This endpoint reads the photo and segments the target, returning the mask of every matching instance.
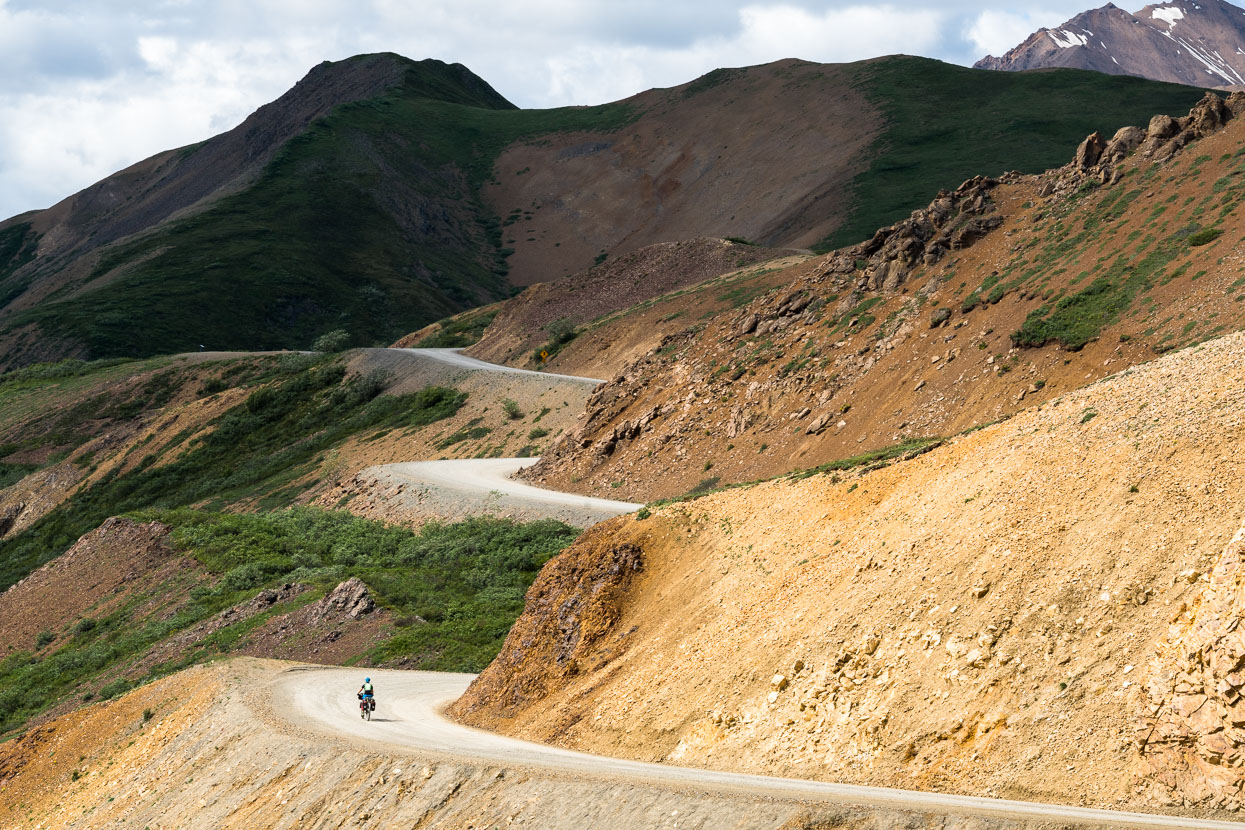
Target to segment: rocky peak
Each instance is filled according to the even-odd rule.
[[[974,65],[978,68],[1008,71],[1058,67],[1087,69],[1115,75],[1131,75],[1201,87],[1227,87],[1245,84],[1245,11],[1223,0],[1175,0],[1147,6],[1134,15],[1112,4],[1078,14],[1057,28],[1039,30],[1001,57],[987,56]]]

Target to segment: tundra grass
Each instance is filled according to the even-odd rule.
[[[1184,115],[1206,93],[1203,89],[1072,69],[1014,73],[967,69],[924,58],[896,56],[858,64],[855,84],[881,112],[886,124],[868,168],[853,180],[851,214],[842,226],[815,246],[821,252],[865,240],[877,229],[905,218],[911,211],[927,204],[942,189],[951,189],[975,175],[998,175],[1011,169],[1034,174],[1069,162],[1079,141],[1095,130],[1109,136],[1123,125],[1146,125],[1154,114]]]

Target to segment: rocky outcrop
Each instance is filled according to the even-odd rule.
[[[616,543],[614,536],[619,520],[602,523],[589,530],[575,545],[546,564],[528,592],[524,612],[512,628],[498,657],[479,675],[465,694],[448,711],[457,718],[480,725],[479,710],[502,716],[543,697],[565,679],[584,671],[596,670],[598,661],[615,657],[627,648],[628,632],[615,630],[634,579],[644,570],[644,551],[634,543]],[[593,659],[593,665],[580,665],[588,656]]]
[[[1144,779],[1152,800],[1163,805],[1209,805],[1240,810],[1245,788],[1245,624],[1245,526],[1241,527],[1208,576],[1191,571],[1180,575],[1189,581],[1205,581],[1201,593],[1177,616],[1151,665],[1149,679],[1141,694],[1145,714],[1139,719],[1136,738],[1144,764]]]
[[[314,607],[316,617],[320,619],[331,617],[344,617],[356,620],[372,612],[375,608],[375,603],[366,584],[355,576],[340,584]]]
[[[819,273],[843,284],[853,283],[857,290],[894,291],[904,284],[913,270],[920,266],[936,264],[950,252],[966,248],[1002,223],[1003,219],[989,195],[999,182],[995,179],[979,176],[962,183],[955,191],[941,191],[928,207],[914,212],[908,219],[877,231],[869,241],[843,250],[830,257]]]
[[[1038,192],[1044,197],[1073,192],[1087,183],[1111,184],[1117,182],[1121,174],[1119,165],[1136,151],[1155,163],[1164,162],[1195,141],[1219,131],[1235,117],[1245,111],[1245,92],[1234,92],[1226,97],[1208,91],[1186,116],[1176,118],[1163,114],[1155,115],[1145,129],[1133,126],[1120,128],[1109,141],[1096,132],[1085,138],[1078,147],[1071,164],[1043,175],[1044,180]]]

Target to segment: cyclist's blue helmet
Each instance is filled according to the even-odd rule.
[[[370,679],[370,677],[366,677],[368,678],[365,678],[365,682],[371,682]]]

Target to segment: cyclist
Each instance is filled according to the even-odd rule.
[[[357,694],[360,700],[368,700],[370,709],[375,710],[374,687],[371,681],[370,677],[366,677]]]

